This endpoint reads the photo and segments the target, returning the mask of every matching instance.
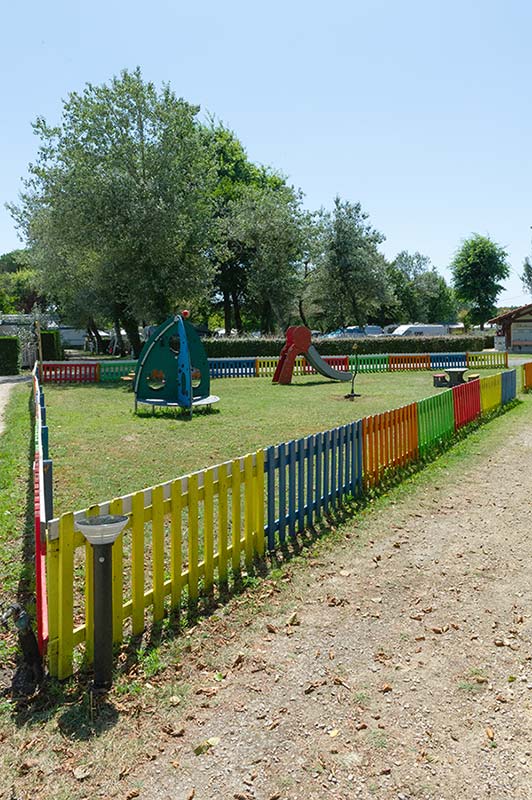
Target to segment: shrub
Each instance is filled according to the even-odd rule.
[[[408,337],[391,336],[383,337],[340,338],[313,340],[321,355],[348,355],[356,351],[361,354],[382,353],[472,352],[494,347],[494,335],[453,336],[429,337],[422,336]],[[202,339],[209,358],[230,357],[278,356],[285,342],[285,338],[231,338]]]
[[[14,336],[2,336],[0,339],[0,375],[15,375],[19,373],[20,355],[20,343],[18,337]]]
[[[61,340],[59,330],[54,330],[52,331],[41,331],[41,336],[43,356],[43,361],[55,361],[64,360],[64,352]]]

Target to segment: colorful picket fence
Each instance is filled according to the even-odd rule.
[[[128,375],[136,369],[137,361],[135,360],[123,360],[119,361],[105,361],[99,362],[99,382],[111,382],[116,381],[123,377]]]
[[[113,546],[113,638],[119,644],[126,633],[141,634],[148,619],[158,622],[170,611],[177,613],[184,603],[212,593],[235,580],[242,568],[250,569],[256,558],[284,543],[349,497],[356,497],[380,483],[387,473],[406,466],[452,438],[454,431],[516,396],[516,371],[475,380],[423,400],[297,440],[282,443],[184,477],[47,521],[48,655],[50,673],[62,679],[72,674],[74,649],[83,644],[87,661],[92,660],[93,606],[92,550],[75,527],[75,520],[90,514],[126,514],[129,522]]]
[[[209,370],[211,378],[234,377],[256,377],[256,359],[252,357],[248,358],[223,358],[209,359]]]
[[[504,352],[482,353],[385,354],[341,355],[322,356],[324,361],[339,371],[357,370],[362,373],[415,370],[427,370],[444,369],[448,367],[462,367],[472,369],[508,368],[508,354]],[[85,383],[118,381],[122,377],[135,370],[137,362],[133,360],[107,360],[99,362],[91,361],[43,362],[41,379],[43,383]],[[278,357],[237,357],[233,358],[208,358],[210,378],[241,377],[273,377],[278,361]],[[296,360],[294,375],[316,374],[314,370],[301,355]]]
[[[358,496],[362,490],[362,453],[361,420],[343,426],[297,440],[269,447],[265,450],[264,467],[266,475],[266,522],[265,531],[269,550],[275,548],[277,542],[284,544],[287,532],[291,536],[311,525],[332,507],[337,506],[345,495]]]
[[[481,399],[480,380],[475,380],[453,387],[454,420],[456,430],[468,424],[478,418],[481,413]]]
[[[349,356],[349,369],[352,371],[358,370],[358,372],[363,373],[385,372],[389,371],[389,356],[386,354],[363,354],[359,355],[353,355]]]
[[[502,401],[502,383],[501,374],[494,375],[482,378],[478,381],[480,390],[481,408],[483,414],[489,413],[501,405]]]
[[[46,410],[44,398],[39,382],[36,368],[32,372],[34,424],[34,459],[32,468],[33,480],[33,504],[35,567],[37,640],[40,652],[44,652],[48,639],[48,613],[46,571],[46,541],[45,536],[47,517],[47,505],[50,501],[51,495],[51,462],[48,457],[48,427],[46,423]]]
[[[67,383],[96,383],[100,381],[100,362],[78,362],[66,361],[64,362],[42,362],[41,381],[44,383],[54,383],[58,384]]]
[[[431,367],[430,354],[391,354],[389,357],[389,367],[390,371],[419,370],[430,370]]]
[[[417,403],[418,429],[418,445],[420,457],[424,457],[436,445],[443,445],[451,439],[455,429],[455,412],[452,391],[443,391],[442,393],[423,399]]]
[[[364,487],[370,487],[379,483],[385,470],[406,466],[410,461],[418,460],[418,415],[417,403],[413,403],[403,407],[364,418],[362,422],[362,429],[364,476]]]
[[[480,353],[466,353],[466,365],[469,369],[488,368],[492,369],[504,367],[504,368],[508,368],[508,352],[484,352]]]

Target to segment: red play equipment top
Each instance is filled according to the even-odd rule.
[[[315,347],[311,343],[311,330],[305,326],[292,326],[287,329],[285,344],[282,349],[277,367],[272,382],[286,385],[291,383],[296,356],[303,355],[311,366],[319,373],[330,379],[345,381],[351,380],[352,376],[350,372],[340,372],[334,369],[322,359]]]

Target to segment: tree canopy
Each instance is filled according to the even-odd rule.
[[[458,299],[468,304],[468,316],[472,324],[479,324],[483,330],[484,323],[496,314],[496,300],[499,294],[504,288],[500,281],[508,277],[509,273],[509,268],[506,251],[488,237],[476,234],[465,240],[455,256],[451,266],[453,273],[454,286]]]
[[[323,320],[327,326],[364,325],[378,309],[381,304],[391,298],[386,272],[386,261],[377,248],[385,239],[384,235],[372,227],[368,221],[368,214],[363,211],[360,203],[352,203],[336,197],[332,214],[324,214],[321,254],[316,270],[315,287],[317,302],[321,306]]]
[[[88,85],[81,94],[72,93],[64,103],[61,125],[52,128],[40,117],[33,126],[42,143],[18,206],[11,208],[32,249],[36,263],[46,267],[47,279],[60,303],[77,290],[79,296],[98,298],[99,311],[120,319],[138,350],[138,319],[161,320],[179,301],[203,295],[211,283],[212,267],[206,254],[211,213],[213,170],[196,118],[199,109],[178,98],[167,85],[160,92],[137,71],[125,71],[103,86]]]
[[[523,271],[521,277],[522,282],[525,290],[528,294],[532,295],[532,264],[527,256],[524,262],[523,267]]]

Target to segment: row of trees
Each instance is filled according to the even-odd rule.
[[[63,320],[95,331],[107,322],[125,328],[135,351],[139,350],[138,323],[159,322],[177,308],[191,306],[196,320],[223,322],[226,331],[259,328],[265,333],[284,328],[298,317],[312,327],[324,329],[340,325],[410,321],[438,322],[455,320],[459,302],[467,302],[473,322],[485,320],[493,310],[501,279],[507,276],[506,254],[487,238],[477,236],[466,242],[454,261],[455,293],[422,254],[401,252],[390,264],[378,249],[385,237],[372,227],[360,205],[336,198],[332,211],[307,212],[302,206],[302,196],[275,171],[252,163],[235,135],[212,119],[205,125],[197,120],[199,109],[177,97],[168,85],[159,91],[137,71],[125,72],[104,86],[88,85],[82,93],[72,93],[64,104],[61,124],[54,128],[39,118],[33,126],[41,145],[18,203],[9,206],[28,248],[0,258],[0,308],[28,310],[36,301],[56,309]]]

